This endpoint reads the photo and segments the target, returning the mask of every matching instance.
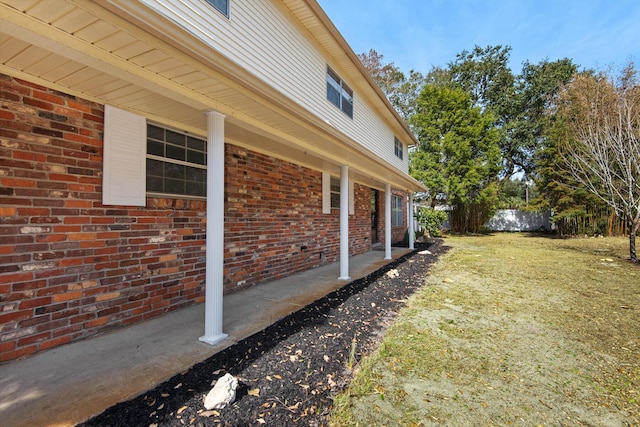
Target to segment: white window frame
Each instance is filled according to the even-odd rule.
[[[147,130],[146,151],[145,163],[149,160],[186,167],[188,168],[204,170],[204,190],[201,195],[195,194],[187,194],[187,192],[170,192],[149,190],[149,185],[146,183],[147,194],[153,196],[189,198],[206,200],[206,175],[207,167],[206,163],[207,157],[207,143],[206,138],[199,137],[194,135],[152,122],[147,122],[147,129],[152,126],[166,132],[170,132],[177,135],[185,138],[185,146],[174,145],[165,138],[160,139],[152,137]],[[196,163],[192,161],[175,159],[169,157],[165,154],[161,155],[149,153],[149,146],[150,142],[157,142],[162,144],[167,148],[181,149],[184,147],[185,155],[186,159],[189,153],[198,154],[202,154],[204,163]],[[203,143],[204,150],[189,147],[190,140],[195,143]],[[149,179],[149,167],[147,167],[147,172],[144,179]],[[160,179],[165,179],[168,177],[163,173]]]
[[[204,196],[183,194],[152,192],[147,192],[147,159],[159,160],[168,163],[174,163],[206,170],[206,166],[147,154],[148,144],[147,134],[148,124],[196,139],[203,140],[203,138],[173,129],[154,123],[148,123],[145,117],[105,104],[104,124],[103,181],[102,201],[103,205],[146,206],[146,196],[158,196],[174,198],[185,198],[206,200],[206,192]],[[204,138],[206,151],[207,144]]]
[[[404,156],[404,144],[396,137],[394,137],[394,152],[396,157],[397,157],[401,160],[403,160]]]
[[[340,209],[340,179],[332,176],[330,179],[331,206],[332,209]]]
[[[331,67],[327,66],[327,99],[353,120],[354,99],[353,91],[339,76]],[[339,99],[333,99],[330,95],[331,90],[336,91]]]
[[[339,202],[337,206],[332,206],[332,194],[336,194],[338,195],[337,199],[339,200],[340,191],[339,190],[340,186],[339,185],[340,179],[332,176],[328,173],[322,173],[322,208],[323,214],[330,214],[333,209],[339,209]],[[349,180],[349,194],[348,198],[349,202],[349,215],[353,215],[355,212],[355,200],[354,185],[353,181]],[[338,191],[332,190],[332,186],[331,184],[332,180],[337,180],[338,186],[337,185]]]
[[[395,227],[404,226],[403,215],[403,198],[396,195],[392,195],[391,200],[391,225]]]
[[[230,4],[231,0],[204,0],[207,4],[214,8],[217,11],[222,14],[226,17],[229,18]],[[224,6],[219,4],[220,2],[224,2]]]

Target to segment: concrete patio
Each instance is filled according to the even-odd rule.
[[[116,403],[133,398],[178,373],[270,325],[350,282],[339,280],[339,263],[334,263],[319,268],[224,296],[224,331],[229,337],[212,347],[198,341],[204,330],[204,304],[179,310],[155,319],[96,337],[57,348],[23,360],[14,361],[0,366],[0,423],[4,426],[72,426],[97,414]],[[384,260],[384,252],[372,251],[350,258],[350,281],[361,278],[383,267],[393,260]],[[393,248],[392,257],[396,259],[408,253],[409,249]]]

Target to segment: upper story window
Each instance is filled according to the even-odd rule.
[[[228,18],[229,16],[229,4],[230,0],[204,0]]]
[[[353,118],[353,92],[339,76],[329,67],[327,67],[327,99],[335,105],[351,118]]]
[[[152,193],[206,197],[206,140],[148,123],[147,128],[146,183],[146,191]]]
[[[400,140],[396,137],[394,139],[394,148],[395,156],[402,160],[403,158],[404,150],[404,146]]]

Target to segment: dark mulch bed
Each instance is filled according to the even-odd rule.
[[[286,426],[290,425],[313,426],[326,426],[333,398],[347,386],[351,378],[351,372],[348,368],[352,346],[355,339],[355,357],[351,359],[354,364],[375,348],[384,332],[408,297],[423,284],[429,268],[445,248],[439,239],[428,243],[416,243],[416,250],[366,277],[353,282],[252,336],[194,366],[132,400],[115,405],[81,425],[106,427],[125,426],[238,426],[257,425]],[[228,372],[239,379],[236,401],[226,408],[214,411],[206,411],[203,402],[214,381]],[[397,278],[386,273],[393,269],[397,270]],[[418,254],[427,249],[432,254]]]

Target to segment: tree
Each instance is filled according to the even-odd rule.
[[[535,167],[534,159],[541,146],[545,131],[550,124],[550,116],[544,115],[560,87],[569,81],[576,71],[576,67],[569,58],[552,62],[544,60],[537,64],[525,62],[519,75],[514,75],[508,64],[511,48],[507,46],[488,46],[484,48],[477,46],[470,52],[465,50],[456,56],[456,60],[449,65],[450,79],[453,84],[469,92],[475,105],[492,112],[495,118],[495,127],[500,133],[500,148],[503,156],[501,176],[502,181],[507,181],[520,172],[528,176],[533,174]]]
[[[449,65],[452,81],[471,94],[472,102],[484,109],[492,109],[497,123],[501,125],[511,108],[511,99],[513,95],[515,78],[508,64],[511,47],[507,46],[488,46],[484,48],[476,45],[471,52],[464,50],[456,56],[456,60]]]
[[[408,79],[393,62],[387,63],[384,62],[384,56],[372,49],[367,53],[358,54],[359,59],[400,116],[407,122],[414,112],[417,98],[424,84],[425,79],[422,74],[414,70],[410,70]]]
[[[401,82],[405,80],[404,75],[394,63],[385,63],[383,55],[372,49],[370,49],[368,53],[362,53],[357,55],[362,63],[378,86],[387,97],[396,91]]]
[[[536,64],[524,62],[521,74],[517,76],[511,110],[508,117],[505,121],[505,138],[502,147],[506,168],[505,177],[521,170],[528,177],[535,176],[536,158],[540,150],[544,148],[546,136],[553,125],[555,117],[546,113],[553,108],[557,93],[561,87],[571,81],[578,68],[570,60],[565,59],[551,62],[544,60]]]
[[[425,184],[434,198],[440,193],[446,193],[450,204],[454,206],[451,225],[454,231],[466,231],[477,232],[493,213],[497,198],[496,176],[500,168],[500,154],[497,131],[493,128],[494,117],[473,104],[470,95],[462,89],[431,85],[426,85],[418,98],[416,112],[412,117],[412,123],[420,144],[411,156],[410,167],[411,175]]]
[[[563,167],[563,160],[559,153],[560,142],[567,138],[569,130],[566,124],[562,119],[554,120],[552,127],[546,131],[544,145],[536,156],[536,184],[540,192],[533,205],[540,210],[552,209],[553,215],[551,219],[557,229],[558,234],[562,237],[569,234],[573,234],[596,233],[597,223],[600,218],[594,218],[592,213],[603,211],[602,202],[582,187]],[[597,230],[603,234],[605,230]]]
[[[584,73],[578,75],[561,93],[558,114],[565,120],[570,131],[559,147],[565,170],[579,183],[613,209],[619,217],[627,219],[629,226],[629,243],[630,259],[634,262],[638,262],[635,244],[635,237],[640,227],[640,89],[638,75],[635,65],[631,62],[622,71],[616,80],[611,72],[596,75]]]

